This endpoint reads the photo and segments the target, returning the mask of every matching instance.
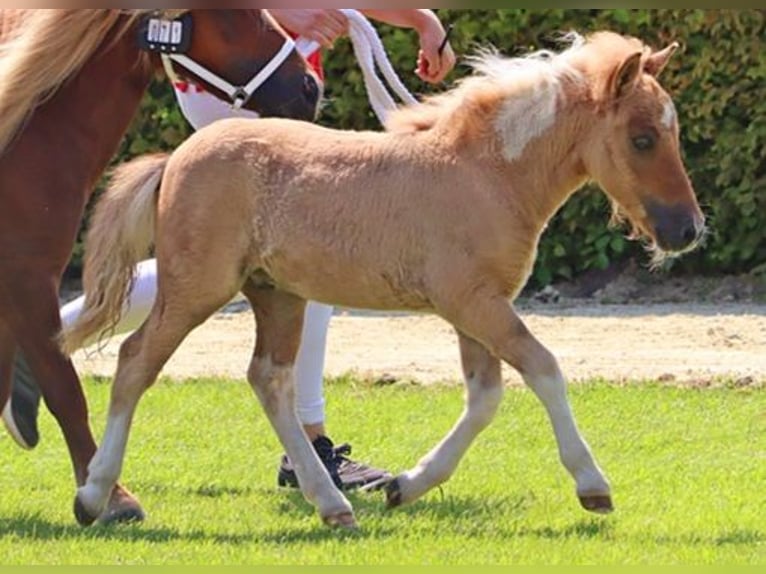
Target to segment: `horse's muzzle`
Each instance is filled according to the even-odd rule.
[[[281,102],[280,104],[272,115],[307,121],[315,121],[319,113],[320,101],[323,95],[322,85],[312,73],[307,73],[302,78],[300,87],[295,97]]]
[[[313,106],[317,106],[322,95],[322,90],[319,82],[313,74],[305,74],[303,81],[303,95],[308,103]]]

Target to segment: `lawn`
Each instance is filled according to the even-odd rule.
[[[128,450],[122,481],[139,496],[149,515],[143,524],[81,529],[70,512],[74,488],[63,440],[50,414],[41,417],[43,441],[36,451],[24,453],[6,436],[0,437],[0,463],[6,471],[0,479],[0,564],[147,564],[248,564],[527,564],[766,564],[766,391],[760,389],[715,388],[682,390],[650,382],[617,387],[600,381],[572,386],[571,397],[580,426],[613,485],[616,513],[606,517],[592,516],[579,508],[570,479],[558,462],[553,436],[541,406],[527,389],[509,389],[495,423],[478,439],[452,480],[409,507],[387,512],[381,493],[350,494],[361,528],[354,533],[327,530],[298,493],[276,487],[276,469],[281,450],[249,387],[241,380],[162,381],[141,401]],[[462,388],[452,385],[425,387],[402,385],[376,387],[349,377],[328,383],[329,424],[335,440],[352,442],[356,456],[399,472],[411,466],[447,432],[462,410]],[[85,380],[96,436],[102,435],[109,389],[102,381]]]

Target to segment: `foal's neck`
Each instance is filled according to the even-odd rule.
[[[511,186],[510,195],[512,202],[526,206],[523,211],[529,219],[526,223],[542,232],[547,223],[570,197],[587,182],[587,174],[580,152],[580,144],[587,129],[589,121],[583,107],[576,102],[569,101],[558,113],[554,125],[537,138],[529,143],[519,158],[505,165],[505,171]]]

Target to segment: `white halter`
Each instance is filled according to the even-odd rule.
[[[210,85],[220,90],[230,98],[235,109],[241,109],[252,97],[259,88],[274,74],[296,48],[295,43],[292,39],[287,38],[279,51],[262,70],[257,73],[250,82],[243,86],[235,86],[214,73],[187,56],[178,54],[162,54],[162,61],[169,79],[173,82],[177,82],[178,78],[173,68],[173,62],[178,64]]]
[[[397,109],[398,105],[386,86],[376,72],[376,65],[391,88],[404,104],[410,105],[418,103],[399,78],[387,56],[384,46],[375,29],[361,13],[352,9],[341,9],[349,21],[349,34],[358,61],[362,71],[371,106],[380,122],[384,124],[389,113]],[[262,70],[246,86],[238,87],[231,84],[184,55],[172,54],[163,54],[162,59],[170,81],[177,82],[177,76],[173,68],[173,61],[209,84],[217,88],[229,96],[235,109],[241,109],[252,97],[257,90],[282,64],[294,49],[306,58],[321,48],[317,43],[301,38],[297,42],[287,39],[282,48]]]

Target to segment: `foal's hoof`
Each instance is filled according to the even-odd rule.
[[[388,509],[393,509],[403,505],[403,495],[401,489],[400,484],[398,479],[393,479],[385,485],[385,492],[387,504],[386,505]]]
[[[352,512],[345,512],[339,514],[323,517],[323,520],[326,525],[332,528],[340,528],[348,530],[354,530],[358,528],[358,525]]]
[[[118,508],[108,508],[98,519],[99,524],[108,525],[119,523],[125,523],[142,522],[145,518],[145,514],[141,507],[137,505]]]
[[[596,495],[584,496],[579,496],[580,503],[585,510],[599,514],[610,514],[614,509],[611,496],[607,495]]]
[[[76,496],[74,503],[74,513],[77,521],[81,526],[85,527],[90,526],[96,521],[97,517],[92,515],[88,512],[78,496]]]
[[[141,506],[133,494],[121,486],[116,486],[113,491],[106,508],[102,514],[98,517],[99,524],[108,525],[118,523],[125,523],[140,522],[145,519],[145,514]]]

